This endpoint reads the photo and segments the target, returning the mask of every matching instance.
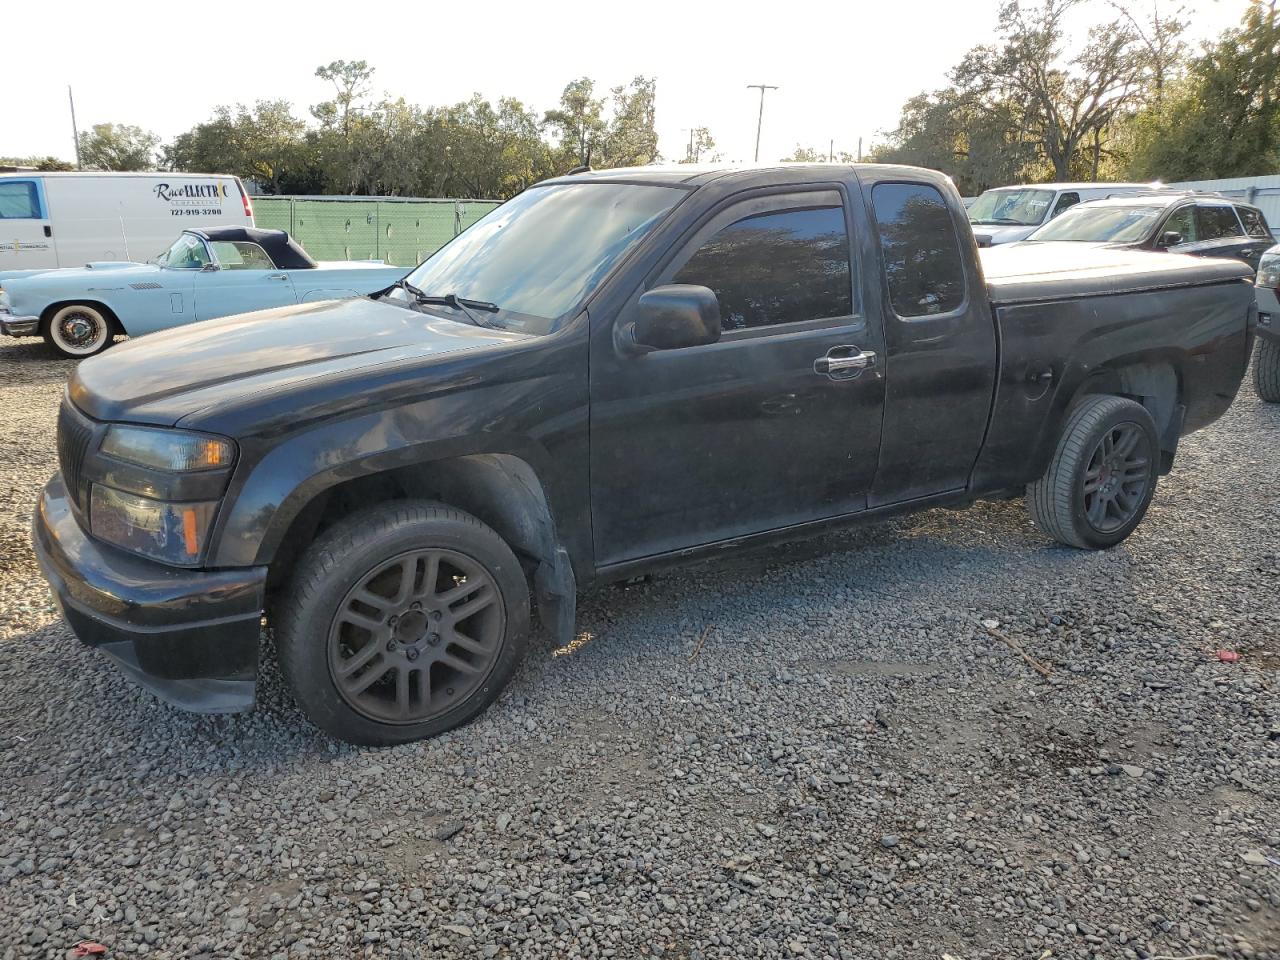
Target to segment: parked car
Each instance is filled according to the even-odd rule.
[[[1243,377],[1255,313],[1251,271],[1241,263],[1125,250],[984,250],[985,281],[960,199],[944,175],[905,166],[826,164],[752,169],[635,168],[563,176],[532,187],[489,214],[380,296],[277,309],[267,323],[239,316],[141,338],[77,366],[58,416],[59,473],[42,492],[34,528],[35,551],[74,632],[161,696],[196,711],[240,711],[253,705],[264,611],[290,691],[315,724],[350,742],[389,744],[437,734],[472,719],[498,696],[525,651],[532,594],[547,631],[561,644],[574,638],[578,588],[905,510],[1025,494],[1033,521],[1053,540],[1095,550],[1121,542],[1142,521],[1159,476],[1172,468],[1180,437],[1215,420],[1229,407]]]
[[[967,207],[969,222],[973,225],[977,246],[984,247],[999,245],[1024,239],[1038,228],[1077,204],[1101,198],[1149,193],[1159,188],[1151,184],[1117,183],[1110,184],[1088,183],[1052,183],[1043,185],[1001,187],[987,190]]]
[[[10,336],[40,335],[57,351],[66,357],[83,358],[106,350],[117,334],[136,336],[184,324],[304,302],[359,296],[385,288],[407,272],[405,268],[368,261],[315,262],[285,231],[228,226],[183,231],[165,252],[148,263],[117,262],[89,263],[82,269],[39,272],[4,281],[0,291],[0,332]]]
[[[1230,257],[1244,261],[1256,270],[1263,252],[1273,245],[1270,227],[1260,209],[1250,204],[1218,197],[1181,194],[1117,198],[1082,203],[1032,233],[1024,243],[1063,242],[1089,243],[1156,251],[1168,251],[1199,256]]]
[[[227,174],[60,172],[0,174],[0,281],[27,271],[80,266],[91,261],[121,261],[153,254],[171,241],[176,228],[209,224],[255,226],[251,202],[239,178]]]
[[[1254,376],[1255,390],[1261,399],[1270,403],[1280,403],[1280,300],[1277,296],[1277,290],[1280,286],[1280,244],[1270,248],[1262,255],[1256,277],[1256,299],[1258,311],[1258,344],[1254,360]]]

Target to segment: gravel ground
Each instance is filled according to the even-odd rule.
[[[1280,958],[1280,718],[1276,705],[1280,407],[1262,406],[1247,387],[1225,420],[1187,440],[1145,523],[1125,545],[1100,555],[1054,547],[1032,529],[1019,502],[928,513],[583,597],[579,641],[559,651],[542,635],[504,698],[471,727],[429,742],[380,751],[336,745],[310,729],[269,671],[255,713],[230,719],[186,716],[136,690],[102,658],[80,648],[53,611],[26,542],[35,490],[54,469],[53,424],[58,391],[72,367],[25,340],[0,346],[0,409],[4,409],[0,691],[0,957],[61,957],[83,938],[107,944],[110,957],[810,957],[879,958],[1217,957]],[[1044,679],[982,625],[986,621],[1052,668]],[[1218,662],[1219,648],[1240,651],[1239,663]]]

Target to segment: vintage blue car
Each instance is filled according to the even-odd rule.
[[[109,347],[116,335],[136,336],[179,325],[299,303],[362,296],[387,288],[407,273],[406,268],[366,261],[316,262],[284,231],[235,226],[185,230],[166,252],[149,262],[92,262],[83,268],[51,270],[5,280],[0,291],[0,333],[12,336],[43,336],[48,344],[64,356],[81,359]]]

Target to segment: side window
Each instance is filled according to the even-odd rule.
[[[842,207],[820,207],[759,214],[733,222],[707,239],[673,277],[672,282],[702,285],[711,288],[719,298],[723,330],[730,331],[816,319],[848,316],[853,312],[848,236]]]
[[[913,183],[880,183],[873,188],[872,196],[891,304],[899,317],[908,318],[947,313],[959,307],[965,299],[965,276],[959,243],[951,214],[940,192],[932,186]]]
[[[1198,206],[1200,225],[1200,240],[1214,240],[1242,236],[1243,231],[1233,207],[1227,206]]]
[[[1067,209],[1081,202],[1080,194],[1073,192],[1065,192],[1060,194],[1051,217],[1055,217]]]
[[[260,245],[252,242],[230,241],[215,241],[210,244],[213,253],[222,268],[232,270],[271,270],[275,268],[269,256]]]
[[[12,181],[0,181],[0,219],[40,219],[41,211],[35,182],[14,180]]]
[[[1261,213],[1257,209],[1242,207],[1236,207],[1244,225],[1247,235],[1254,238],[1260,238],[1271,239],[1271,234]]]
[[[1199,238],[1195,213],[1195,208],[1191,206],[1185,206],[1175,211],[1165,222],[1161,229],[1161,235],[1172,231],[1181,235],[1181,243],[1196,242]]]

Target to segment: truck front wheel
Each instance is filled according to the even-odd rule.
[[[1070,413],[1053,458],[1044,475],[1027,487],[1027,504],[1034,523],[1044,532],[1065,545],[1089,549],[1105,549],[1122,541],[1138,526],[1147,510],[1155,490],[1160,449],[1155,424],[1147,408],[1129,399],[1112,396],[1088,396]]]
[[[390,745],[434,736],[470,721],[494,701],[514,672],[525,649],[529,620],[528,588],[523,571],[509,546],[491,529],[470,514],[430,501],[397,501],[353,513],[325,532],[303,555],[278,609],[277,646],[283,675],[298,705],[315,724],[338,739],[365,745]]]
[[[1270,403],[1280,403],[1280,341],[1260,336],[1254,362],[1254,380],[1256,392],[1261,399]]]

